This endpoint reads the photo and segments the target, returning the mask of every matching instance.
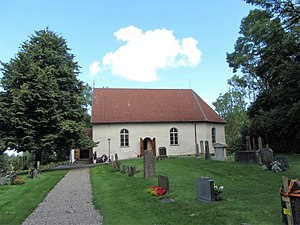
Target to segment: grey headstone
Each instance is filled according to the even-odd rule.
[[[274,161],[275,157],[273,150],[269,148],[264,148],[261,150],[260,151],[261,162],[264,164],[269,164]]]
[[[196,185],[197,199],[204,202],[214,202],[215,200],[214,183],[214,182],[212,179],[208,178],[197,178],[196,181]]]
[[[155,156],[152,150],[144,150],[144,178],[147,179],[153,177],[155,177]]]
[[[7,181],[6,176],[4,176],[0,178],[0,184],[3,185],[7,184]]]
[[[258,149],[261,150],[263,149],[263,146],[262,137],[259,137],[258,140]]]
[[[289,167],[288,157],[286,156],[277,156],[276,155],[275,160],[279,162],[283,168],[288,169]]]
[[[210,158],[209,145],[208,141],[205,141],[205,160],[210,160]]]
[[[169,190],[169,178],[166,176],[159,175],[158,178],[158,186],[160,186],[164,189],[165,189],[168,194]]]
[[[200,144],[200,150],[203,155],[204,153],[204,143],[201,139]]]
[[[246,163],[257,163],[258,161],[257,152],[255,151],[237,151],[233,154],[235,155],[235,162]]]
[[[127,172],[128,176],[133,176],[135,172],[135,168],[132,166],[127,166]]]
[[[127,173],[127,165],[122,165],[121,172],[123,173]]]

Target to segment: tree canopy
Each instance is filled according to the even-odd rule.
[[[53,32],[47,28],[36,32],[30,36],[29,40],[22,43],[19,51],[14,58],[7,63],[1,62],[3,75],[1,82],[3,90],[0,94],[0,122],[1,126],[0,137],[0,150],[3,151],[9,148],[19,151],[28,151],[36,154],[40,161],[42,154],[47,152],[47,154],[58,153],[68,153],[71,148],[78,147],[82,147],[86,148],[92,145],[85,132],[84,116],[86,109],[86,102],[84,94],[85,84],[78,79],[79,69],[77,62],[74,62],[74,55],[70,53],[65,39],[61,36]]]
[[[259,6],[260,9],[251,10],[248,16],[242,20],[240,30],[241,35],[236,42],[234,52],[227,55],[227,61],[234,72],[240,71],[242,74],[241,78],[246,82],[246,89],[253,93],[250,106],[248,110],[248,114],[250,118],[250,124],[247,131],[249,135],[256,136],[262,136],[271,147],[277,151],[299,151],[300,131],[300,23],[300,2],[288,0],[247,0],[246,2]]]

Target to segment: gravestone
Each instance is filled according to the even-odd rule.
[[[216,143],[214,144],[213,145],[214,149],[215,147],[215,160],[220,161],[224,161],[226,157],[226,149],[228,146],[227,144],[221,143]]]
[[[200,144],[200,150],[203,155],[204,153],[204,143],[201,139]]]
[[[167,156],[166,147],[160,147],[158,148],[159,154],[159,159],[167,158]]]
[[[258,140],[258,149],[261,150],[263,149],[263,146],[262,137],[259,137]]]
[[[255,137],[252,137],[252,147],[253,145],[252,150],[256,151],[257,149],[256,141]]]
[[[7,184],[7,181],[6,176],[4,176],[0,178],[0,184],[3,185]]]
[[[144,150],[144,179],[149,179],[147,178],[155,177],[155,156],[152,150]]]
[[[199,148],[199,144],[197,143],[195,146],[196,150],[195,148],[195,156],[196,158],[200,156]]]
[[[205,160],[210,160],[210,158],[209,145],[208,141],[205,141]]]
[[[262,148],[264,149],[260,150],[260,154],[261,162],[264,164],[269,164],[273,162],[275,158],[275,156],[273,150],[269,148]]]
[[[169,178],[166,176],[159,175],[158,178],[158,186],[159,186],[166,190],[166,193],[170,192],[169,191]]]
[[[122,165],[121,172],[122,173],[127,173],[127,165]]]
[[[118,156],[116,152],[115,155],[115,160],[118,161]]]
[[[135,168],[132,166],[127,166],[127,175],[129,176],[133,176],[135,172]]]
[[[10,184],[13,185],[17,175],[15,172],[11,172],[10,175]]]
[[[235,158],[235,162],[244,163],[257,163],[258,161],[257,152],[255,151],[236,151],[234,154]]]
[[[33,179],[39,178],[38,177],[38,173],[39,175],[38,170],[35,169],[33,172]]]
[[[37,161],[37,169],[38,173],[41,173],[41,168],[40,161]]]
[[[278,161],[284,169],[288,169],[289,168],[288,157],[286,156],[276,156],[275,159],[275,161]]]
[[[208,178],[197,178],[196,181],[196,185],[197,199],[204,202],[214,202],[215,200],[214,183],[214,182],[212,179]]]
[[[246,150],[248,151],[252,150],[251,143],[251,141],[250,136],[246,136]]]

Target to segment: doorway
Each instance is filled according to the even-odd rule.
[[[140,156],[143,156],[144,154],[144,150],[151,150],[155,153],[153,154],[156,155],[156,139],[154,138],[152,139],[148,137],[144,138],[140,138]]]

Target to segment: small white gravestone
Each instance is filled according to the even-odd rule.
[[[3,185],[7,184],[7,180],[6,176],[2,176],[4,177],[1,177],[0,184]]]
[[[227,144],[223,143],[216,143],[214,144],[213,145],[214,149],[215,147],[215,160],[220,161],[224,161],[227,156],[226,149],[228,146]]]
[[[72,149],[70,151],[70,164],[73,164],[75,161],[75,151],[76,150]]]

